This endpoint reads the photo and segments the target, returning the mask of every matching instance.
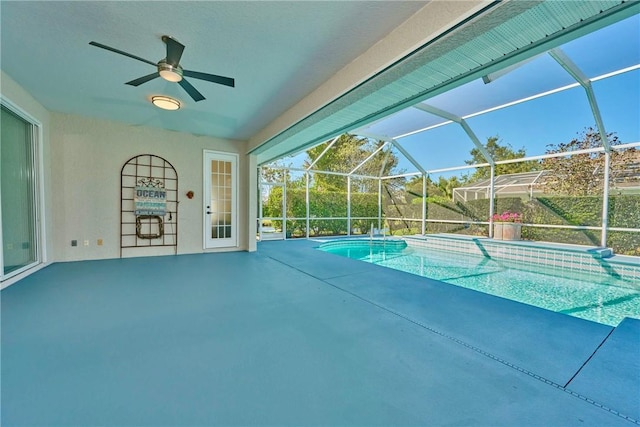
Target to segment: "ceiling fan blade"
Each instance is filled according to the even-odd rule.
[[[153,62],[137,56],[131,54],[105,45],[94,41],[92,41],[88,44],[107,50],[126,56],[135,59],[149,64],[153,66],[157,66],[157,63]]]
[[[163,35],[162,39],[165,43],[167,47],[167,51],[166,62],[174,67],[178,66],[185,46],[180,43],[176,40],[169,36]]]
[[[191,96],[193,100],[197,102],[205,99],[205,97],[198,91],[187,81],[184,78],[178,82],[181,87]]]
[[[235,82],[233,78],[225,77],[217,75],[210,74],[193,71],[187,70],[183,70],[183,75],[186,76],[195,78],[207,81],[224,85],[232,87],[235,87]]]
[[[158,77],[159,77],[159,73],[155,71],[155,73],[150,74],[133,80],[126,83],[126,84],[134,86],[138,86],[149,81]]]

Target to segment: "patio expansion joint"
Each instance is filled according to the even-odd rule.
[[[564,386],[565,388],[569,386],[569,385],[578,375],[582,370],[589,362],[595,355],[613,333],[616,330],[613,327],[610,331],[588,358],[585,361]]]
[[[449,335],[387,307],[363,297],[355,293],[328,282],[329,279],[319,278],[308,272],[287,263],[279,259],[267,256],[277,262],[308,276],[325,283],[325,284],[396,316],[416,325],[428,331],[451,341],[479,354],[524,374],[584,401],[598,408],[608,412],[634,424],[640,425],[640,420],[634,418],[621,413],[616,410],[568,388],[567,386],[588,362],[607,339],[614,329],[605,338],[567,383],[565,386],[564,386],[492,354],[482,349],[453,336]]]
[[[318,279],[323,281],[335,279],[352,276],[356,276],[365,272],[366,271],[357,271],[355,272],[343,274],[339,274],[334,276],[320,278],[313,276],[314,277]],[[308,275],[310,274],[306,273],[304,273]]]

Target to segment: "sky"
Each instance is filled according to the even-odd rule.
[[[549,145],[569,142],[590,126],[595,127],[595,120],[584,89],[579,86],[567,90],[467,119],[468,125],[483,144],[489,137],[498,136],[503,144],[509,144],[516,150],[524,148],[528,156],[544,154]],[[547,53],[532,59],[488,84],[479,79],[423,102],[462,117],[476,112],[575,83],[574,79]],[[572,41],[560,47],[587,77],[593,78],[621,69],[640,65],[640,14]],[[592,83],[606,132],[615,132],[622,143],[640,142],[640,68]],[[396,138],[409,153],[428,170],[464,165],[471,158],[469,152],[475,146],[459,125],[453,123],[409,136]],[[373,125],[370,131],[394,137],[444,121],[434,116],[414,109],[408,109],[388,117],[384,122]],[[396,152],[400,160],[399,169],[409,172],[417,170],[402,154]],[[304,154],[292,162],[298,167]]]

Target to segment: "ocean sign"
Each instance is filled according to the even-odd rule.
[[[151,215],[164,216],[166,213],[166,191],[161,182],[155,182],[150,185],[139,185],[135,187],[134,201],[135,207],[135,215]]]

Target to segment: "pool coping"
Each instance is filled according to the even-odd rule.
[[[594,247],[579,245],[550,242],[526,241],[514,241],[496,240],[481,236],[470,236],[442,233],[438,234],[395,236],[336,236],[308,239],[321,245],[338,241],[348,242],[379,241],[387,242],[401,240],[406,242],[410,246],[480,255],[496,260],[504,260],[526,266],[535,266],[555,269],[557,274],[562,274],[563,270],[576,273],[598,274],[603,276],[612,277],[627,281],[640,287],[640,257],[624,255],[615,255],[610,248]]]
[[[497,260],[507,260],[524,266],[529,265],[555,269],[559,272],[566,271],[578,273],[598,274],[627,281],[633,285],[640,286],[640,257],[624,256],[614,256],[609,248],[593,247],[569,244],[543,242],[495,240],[487,237],[463,236],[448,234],[419,235],[403,236],[410,246],[422,247],[481,255]]]
[[[385,236],[377,234],[372,237],[367,235],[311,237],[307,240],[321,242],[329,242],[337,240],[372,240],[424,239],[426,238],[445,239],[463,241],[480,241],[493,244],[509,246],[516,246],[558,250],[562,250],[571,252],[592,254],[603,258],[614,259],[618,262],[636,265],[640,265],[640,256],[621,255],[615,254],[611,248],[573,244],[542,241],[516,240],[499,240],[483,236],[474,236],[449,233],[438,233],[436,234],[420,234],[397,236]],[[298,239],[286,239],[289,240],[300,240]]]

